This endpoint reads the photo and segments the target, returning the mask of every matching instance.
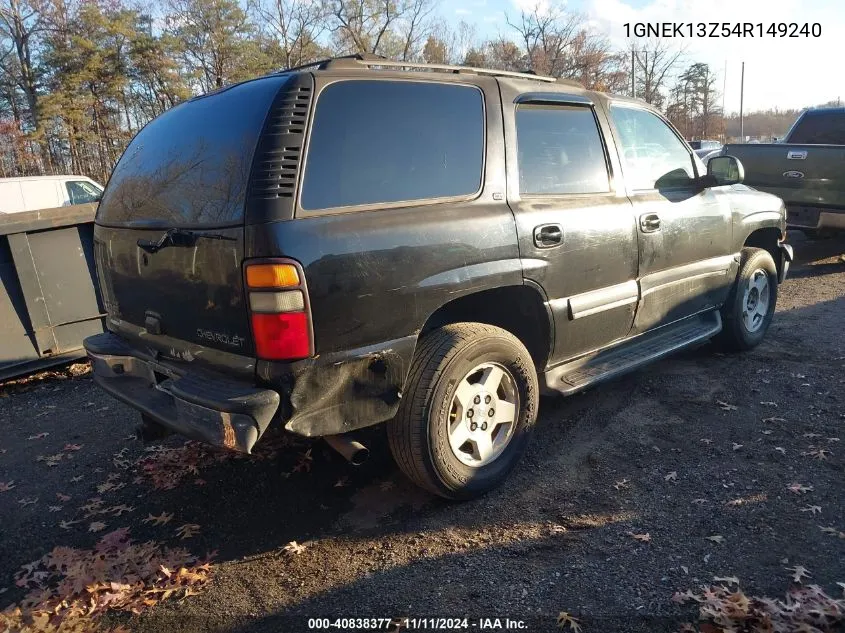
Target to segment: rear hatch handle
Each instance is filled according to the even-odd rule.
[[[137,240],[137,246],[149,253],[155,253],[168,246],[191,247],[196,243],[197,239],[201,238],[232,241],[237,241],[236,237],[229,236],[217,233],[202,232],[176,228],[172,228],[167,230],[158,240],[151,240],[142,238]]]

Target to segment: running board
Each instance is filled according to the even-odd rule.
[[[718,311],[706,312],[637,336],[611,348],[598,351],[556,367],[545,373],[546,384],[548,388],[566,395],[571,395],[599,382],[618,376],[681,349],[710,338],[722,330],[721,318]]]

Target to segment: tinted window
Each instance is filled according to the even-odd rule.
[[[703,149],[702,145],[702,141],[690,141],[689,144],[691,148],[695,150],[702,149]]]
[[[602,143],[592,109],[585,107],[551,106],[529,106],[518,106],[516,119],[520,190],[522,195],[539,194],[567,194],[609,192],[608,174]]]
[[[473,87],[417,82],[362,81],[335,82],[324,89],[318,100],[308,152],[301,202],[303,209],[316,210],[345,206],[385,203],[467,195],[477,192],[481,182],[484,142],[483,102],[481,92]]]
[[[845,111],[829,112],[815,112],[809,111],[797,123],[788,138],[788,143],[803,144],[830,144],[845,145]]]
[[[86,181],[69,181],[65,183],[71,205],[82,204],[95,202],[99,200],[101,196],[101,190],[92,184]]]
[[[123,224],[158,227],[232,225],[243,221],[244,201],[255,147],[272,100],[287,77],[272,77],[234,86],[213,94],[186,102],[169,110],[148,124],[133,139],[113,172],[99,207],[98,220],[107,224]]]
[[[635,189],[641,190],[688,185],[690,180],[694,175],[692,158],[686,147],[665,122],[653,113],[643,109],[613,106],[610,113],[618,134],[618,142],[628,183]]]

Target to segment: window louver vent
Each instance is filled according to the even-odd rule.
[[[256,153],[252,176],[251,201],[269,201],[293,197],[311,97],[312,87],[301,82],[293,82],[291,86],[285,86],[276,98],[265,125],[260,144]]]

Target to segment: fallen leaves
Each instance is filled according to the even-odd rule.
[[[98,521],[90,523],[88,531],[94,533],[102,531],[106,526],[105,522]]]
[[[560,629],[568,628],[575,633],[580,633],[582,630],[578,620],[566,611],[561,611],[558,616],[557,620],[557,624]]]
[[[790,568],[784,568],[792,573],[792,578],[793,582],[801,584],[805,578],[811,577],[809,570],[802,566],[798,565]]]
[[[295,540],[290,542],[282,548],[284,552],[290,555],[294,555],[302,553],[306,549],[306,545],[298,543]]]
[[[61,493],[56,493],[56,496],[60,501],[65,502],[70,501],[71,497],[72,496]]]
[[[7,482],[0,482],[0,493],[9,491],[16,487],[14,480],[11,480]]]
[[[82,520],[62,520],[59,524],[60,529],[69,530],[73,525],[78,524],[82,522]]]
[[[779,417],[769,417],[761,419],[765,423],[772,423],[779,422],[784,423],[787,421],[785,418]]]
[[[146,518],[141,521],[144,523],[151,523],[155,525],[164,525],[170,522],[173,517],[172,513],[163,512],[157,516],[150,514]]]
[[[34,435],[27,437],[27,440],[33,440],[42,439],[48,436],[49,436],[49,432],[41,432]]]
[[[824,533],[829,534],[836,536],[841,539],[845,539],[845,532],[841,531],[834,527],[830,526],[828,527],[818,526],[820,530]]]
[[[651,542],[651,538],[649,533],[641,533],[639,534],[631,532],[626,533],[637,541],[646,542]]]
[[[63,451],[67,451],[72,452],[79,451],[83,446],[84,445],[68,443],[64,445]]]
[[[831,451],[825,448],[821,447],[810,446],[806,451],[801,452],[801,456],[809,456],[815,459],[822,460],[827,460],[828,457],[832,455]]]
[[[734,442],[732,444],[732,448],[735,452],[736,451],[742,448],[745,445]]]
[[[94,623],[109,610],[138,613],[164,600],[195,595],[209,580],[212,572],[210,562],[199,560],[181,548],[166,549],[153,542],[131,543],[128,527],[104,534],[92,550],[57,547],[40,559],[22,567],[15,577],[17,586],[30,591],[20,602],[0,614],[0,630],[72,631],[81,633],[99,629]],[[44,624],[31,629],[27,623]]]
[[[18,500],[18,503],[25,507],[25,506],[37,504],[38,498],[33,498],[25,497]]]
[[[802,512],[809,512],[813,515],[821,513],[823,507],[816,505],[809,505],[799,510]]]
[[[778,407],[778,403],[771,401],[761,401],[759,405],[764,406],[776,408]]]
[[[728,584],[728,585],[733,584],[740,585],[740,580],[735,576],[731,576],[729,577],[714,577],[713,580],[715,582],[720,582]]]
[[[623,480],[617,481],[613,484],[613,488],[617,490],[628,489],[630,488],[630,481],[626,478],[621,479]]]
[[[706,537],[706,539],[719,544],[723,544],[725,542],[725,538],[721,535],[714,535]]]
[[[806,492],[813,491],[813,486],[796,483],[791,484],[786,487],[790,491],[796,494],[805,494]]]
[[[677,592],[672,597],[673,602],[683,604],[691,600],[699,604],[699,619],[706,623],[697,628],[691,625],[681,629],[688,631],[726,631],[756,633],[779,631],[787,632],[819,633],[837,630],[836,625],[845,621],[845,600],[837,600],[829,596],[817,585],[794,587],[787,591],[785,600],[776,600],[764,597],[748,596],[741,590],[733,577],[718,579],[729,581],[728,586],[718,585],[702,587],[700,595],[691,591]],[[789,571],[799,570],[806,574],[806,569],[797,566]],[[737,584],[736,590],[729,587],[733,584]]]
[[[197,534],[201,530],[200,525],[196,524],[185,524],[176,529],[176,533],[180,538],[180,540],[191,538]]]
[[[722,410],[729,411],[734,411],[738,409],[738,407],[732,404],[719,400],[717,400],[716,403]]]
[[[671,471],[671,472],[667,474],[664,478],[665,482],[666,481],[678,482],[677,481],[678,476],[676,471]]]

